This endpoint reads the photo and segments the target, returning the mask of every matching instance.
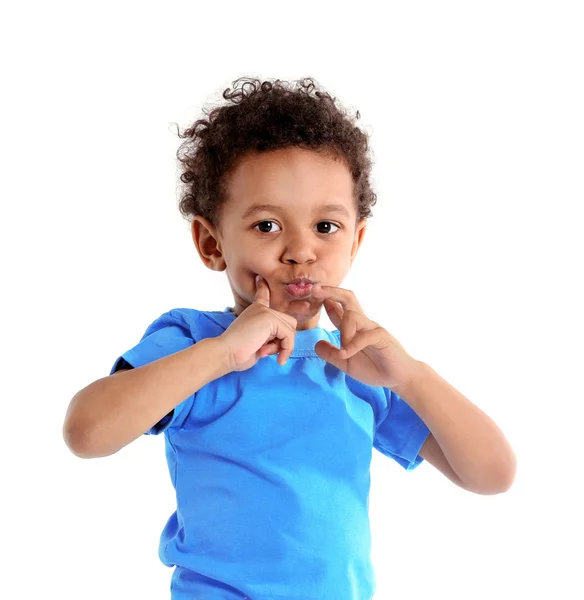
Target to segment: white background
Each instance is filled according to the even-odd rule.
[[[291,80],[311,75],[351,111],[360,110],[360,125],[370,133],[374,156],[373,184],[378,197],[365,242],[344,287],[354,290],[371,319],[381,322],[413,356],[428,363],[498,423],[517,452],[518,470],[514,486],[502,496],[480,496],[461,490],[427,464],[409,474],[374,450],[370,508],[378,599],[582,598],[583,487],[580,463],[583,359],[584,41],[582,3],[556,1],[291,3],[223,2],[219,3],[23,2],[2,10],[0,36],[2,61],[1,130],[2,354],[2,504],[3,560],[0,597],[15,599],[169,598],[171,570],[158,561],[158,538],[175,505],[161,437],[142,437],[109,458],[83,460],[74,456],[64,444],[61,427],[69,401],[79,389],[108,374],[115,359],[138,342],[148,324],[169,308],[186,306],[219,311],[232,303],[226,276],[203,267],[176,204],[176,123],[184,128],[240,76]],[[320,324],[333,329],[325,315]]]

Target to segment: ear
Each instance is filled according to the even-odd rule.
[[[216,227],[207,219],[199,215],[194,216],[191,228],[192,237],[196,248],[203,262],[209,269],[217,271],[222,271],[226,269],[226,264],[222,252],[220,237],[221,237]]]
[[[363,218],[358,222],[355,233],[355,237],[352,248],[351,253],[351,266],[353,262],[363,241],[366,229],[367,219]]]

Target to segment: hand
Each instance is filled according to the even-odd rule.
[[[256,294],[254,300],[236,319],[220,337],[225,344],[229,357],[230,371],[244,371],[255,365],[259,359],[279,352],[278,363],[284,365],[293,351],[297,324],[297,320],[293,317],[270,308],[270,290],[266,282],[258,276],[259,281],[256,285]]]
[[[319,357],[341,370],[351,377],[369,385],[386,387],[394,391],[398,388],[409,385],[420,371],[421,363],[410,356],[395,338],[377,323],[367,318],[352,291],[332,286],[322,286],[316,283],[312,290],[312,296],[316,298],[324,298],[324,306],[331,321],[341,334],[341,348],[322,340],[315,345],[315,351]]]

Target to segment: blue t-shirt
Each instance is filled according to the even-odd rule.
[[[176,567],[171,578],[171,600],[202,598],[206,600],[369,600],[374,596],[375,580],[371,559],[371,540],[369,518],[370,465],[373,447],[411,471],[424,460],[418,454],[430,430],[406,402],[387,388],[364,385],[317,356],[313,346],[322,338],[340,347],[340,333],[318,327],[296,332],[294,352],[284,366],[277,364],[277,354],[262,358],[249,370],[230,373],[204,385],[144,434],[155,435],[163,432],[170,476],[176,492],[177,509],[169,518],[160,537],[159,556],[164,565]],[[140,342],[117,359],[110,373],[128,364],[136,368],[186,348],[200,340],[221,335],[236,318],[227,307],[224,311],[203,311],[179,307],[161,315],[147,329]]]

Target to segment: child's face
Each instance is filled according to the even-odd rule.
[[[270,308],[292,315],[298,322],[298,331],[317,327],[323,299],[318,300],[310,296],[300,299],[292,296],[286,288],[287,283],[302,277],[330,286],[339,286],[349,270],[363,239],[366,220],[357,221],[357,207],[352,194],[353,183],[350,172],[344,163],[335,161],[326,155],[294,147],[270,152],[248,154],[238,164],[227,180],[228,197],[219,214],[219,229],[202,216],[195,216],[193,224],[193,238],[203,262],[212,270],[226,270],[235,301],[234,312],[237,316],[252,303],[256,292],[255,276],[261,275],[270,287]],[[275,206],[251,212],[252,207],[261,203]],[[326,204],[338,205],[342,210],[326,210]]]

